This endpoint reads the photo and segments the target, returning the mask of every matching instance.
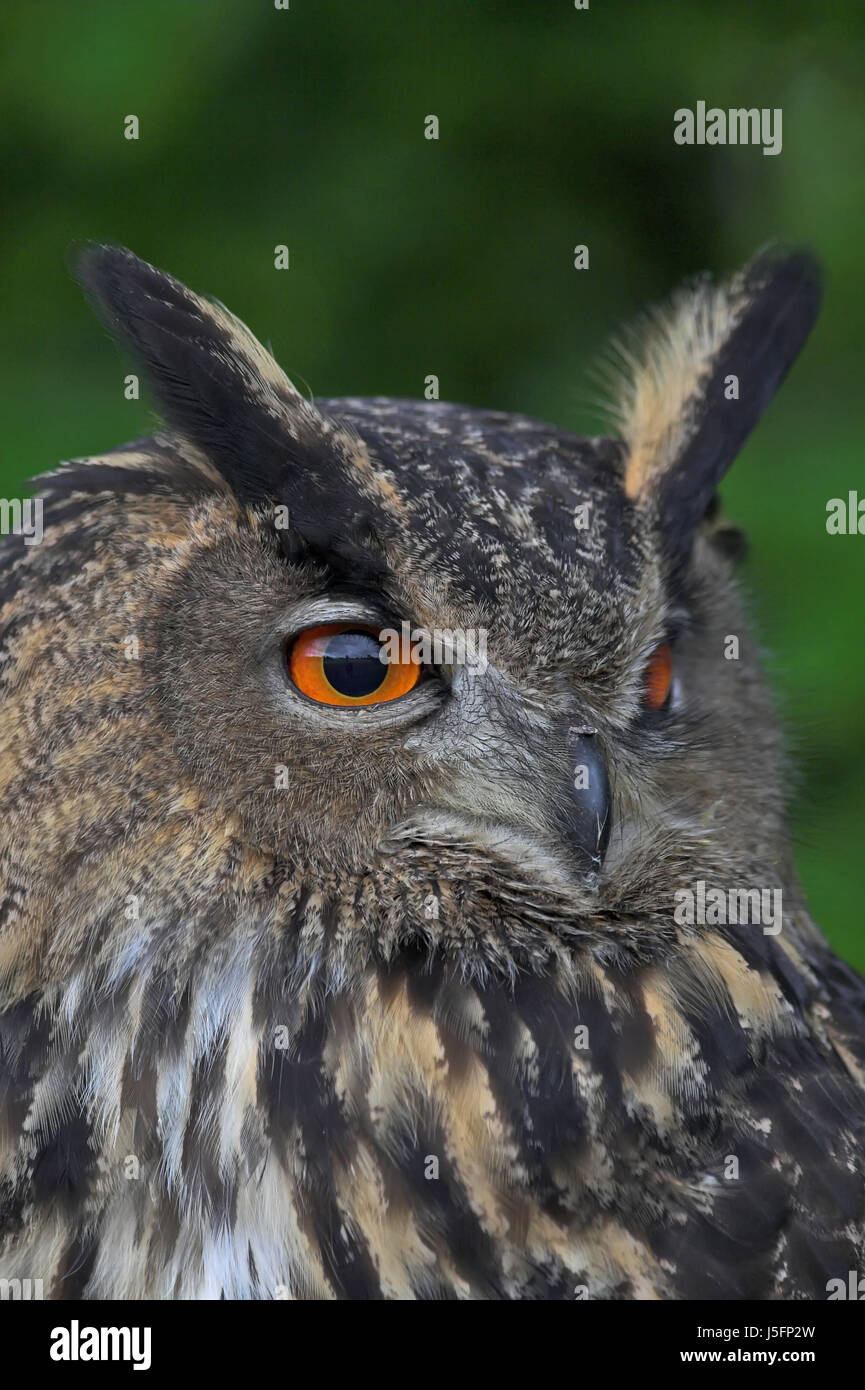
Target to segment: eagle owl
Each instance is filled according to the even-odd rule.
[[[738,533],[719,514],[716,485],[789,369],[817,314],[820,278],[806,254],[764,253],[725,283],[690,283],[625,351],[615,437],[586,439],[520,415],[393,398],[306,400],[239,319],[123,249],[96,245],[80,254],[80,277],[94,304],[146,373],[166,426],[152,436],[42,477],[43,541],[8,537],[1,556],[0,1277],[40,1280],[51,1298],[548,1299],[818,1298],[862,1266],[865,1241],[865,984],[826,946],[797,887],[785,814],[785,756],[734,577]]]

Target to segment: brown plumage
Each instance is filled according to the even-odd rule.
[[[529,419],[442,404],[386,400],[304,401],[248,331],[228,314],[122,250],[94,247],[82,259],[82,279],[102,313],[143,363],[168,424],[165,432],[42,478],[46,530],[41,546],[7,540],[0,569],[0,877],[0,1279],[41,1279],[53,1297],[548,1298],[826,1297],[830,1281],[862,1268],[865,1228],[865,984],[833,955],[807,914],[791,863],[782,746],[739,601],[714,489],[804,341],[818,307],[816,274],[805,256],[761,257],[725,287],[685,292],[631,356],[619,439],[581,439]],[[417,630],[485,633],[487,666],[443,659],[400,699],[350,708],[313,701],[292,683],[286,653],[298,633],[329,622],[376,630],[407,620]],[[677,896],[701,883],[722,890],[782,890],[784,918],[775,924],[682,921]],[[646,664],[669,643],[676,679],[657,709],[647,697]]]

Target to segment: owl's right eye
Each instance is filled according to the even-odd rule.
[[[643,705],[646,710],[657,712],[663,710],[670,700],[673,686],[673,659],[671,645],[665,642],[659,645],[652,654],[644,673]]]
[[[408,693],[420,680],[421,666],[413,660],[385,660],[377,628],[344,622],[316,626],[300,633],[291,644],[288,654],[289,675],[294,685],[302,694],[319,703],[341,707],[355,707],[392,701]]]

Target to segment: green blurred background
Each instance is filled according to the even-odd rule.
[[[592,0],[587,12],[564,0],[295,0],[286,12],[257,0],[5,0],[0,7],[0,369],[5,406],[0,484],[4,497],[19,494],[24,479],[60,459],[108,448],[151,429],[149,404],[123,400],[121,362],[70,280],[64,258],[76,238],[115,239],[231,306],[315,394],[422,394],[425,375],[438,374],[443,398],[532,413],[585,433],[601,428],[588,369],[616,327],[696,270],[727,271],[772,239],[813,246],[827,270],[826,309],[802,359],[723,487],[726,509],[753,541],[745,576],[799,771],[795,816],[799,867],[815,914],[843,954],[865,969],[865,751],[863,629],[865,537],[829,537],[825,531],[826,501],[865,486],[862,352],[865,341],[865,5],[707,0]],[[680,147],[673,142],[673,111],[702,99],[710,105],[783,108],[783,153],[767,158],[758,148]],[[589,245],[591,270],[573,269],[573,246]],[[291,270],[274,270],[273,247],[289,245]],[[139,141],[122,136],[128,114],[140,117]],[[428,114],[440,118],[439,141],[423,138]]]

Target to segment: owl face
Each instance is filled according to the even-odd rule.
[[[349,433],[347,448],[390,461],[381,499],[354,498],[354,507],[366,506],[371,540],[353,540],[348,516],[345,537],[363,553],[344,560],[339,529],[312,554],[285,552],[293,536],[273,524],[292,511],[290,500],[235,517],[228,507],[187,570],[176,575],[154,643],[173,736],[193,776],[215,796],[229,785],[238,811],[267,845],[357,868],[369,863],[381,841],[407,822],[432,828],[443,819],[469,838],[490,827],[513,838],[515,863],[534,844],[564,876],[598,874],[601,856],[621,853],[628,812],[639,834],[651,803],[671,804],[671,785],[694,756],[717,693],[741,708],[741,692],[722,661],[722,636],[709,627],[719,658],[709,664],[690,630],[696,609],[666,585],[658,546],[623,492],[621,449],[602,440],[590,445],[544,426],[445,406],[402,407],[325,402],[319,408]],[[676,655],[669,690],[649,688],[655,653],[669,645]],[[715,584],[729,585],[726,560],[706,553]],[[333,655],[297,658],[309,635]],[[409,668],[409,685],[394,697],[389,672]],[[399,636],[394,662],[380,661],[387,632]],[[352,696],[351,670],[365,659],[371,667]],[[354,663],[339,657],[353,636]],[[409,661],[399,659],[413,634]]]
[[[366,494],[358,488],[330,536],[318,538],[314,554],[292,548],[291,499],[259,508],[236,529],[227,513],[220,528],[224,540],[196,556],[194,585],[182,574],[169,601],[170,627],[156,642],[186,758],[200,776],[218,748],[220,769],[247,797],[238,806],[271,841],[299,837],[304,851],[367,864],[380,838],[405,819],[443,811],[471,822],[487,821],[540,838],[552,853],[572,854],[578,871],[591,870],[611,815],[603,742],[643,724],[649,737],[671,709],[666,694],[651,711],[644,677],[653,651],[669,636],[657,563],[643,545],[633,509],[612,482],[621,464],[616,445],[590,446],[546,426],[449,407],[329,402],[318,405],[360,459],[387,457],[389,465]],[[590,801],[603,818],[600,829],[581,808]],[[358,539],[355,517],[363,507],[367,540]],[[579,759],[589,785],[576,792]]]
[[[103,720],[74,773],[93,765],[116,823],[116,836],[88,849],[82,797],[64,799],[64,841],[86,866],[101,858],[99,893],[111,863],[122,881],[199,900],[246,891],[265,901],[297,876],[426,927],[429,900],[448,899],[448,931],[476,937],[478,920],[532,922],[557,931],[591,907],[603,935],[604,916],[641,896],[659,922],[658,873],[699,871],[717,855],[776,862],[785,855],[780,748],[733,582],[729,532],[712,513],[717,482],[794,357],[817,309],[814,269],[803,257],[757,261],[720,290],[700,284],[673,305],[632,358],[620,402],[622,439],[582,439],[525,417],[395,399],[304,401],[242,323],[124,251],[96,247],[83,260],[82,278],[102,314],[144,363],[170,430],[102,459],[80,461],[43,480],[49,526],[31,581],[60,613],[56,577],[76,569],[75,628],[88,657]],[[51,643],[54,687],[67,685],[74,728],[77,674]],[[72,781],[60,759],[49,766],[54,806]],[[121,849],[139,840],[141,859],[133,868]],[[374,935],[381,919],[366,909],[362,918]]]

